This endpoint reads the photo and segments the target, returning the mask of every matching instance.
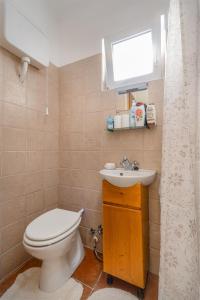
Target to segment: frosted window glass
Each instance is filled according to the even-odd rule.
[[[153,54],[152,35],[151,31],[116,43],[112,44],[113,67],[114,77],[114,81],[118,81],[136,77],[142,76],[153,72]]]

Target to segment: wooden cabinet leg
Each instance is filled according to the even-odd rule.
[[[143,300],[144,298],[144,289],[140,288],[137,288],[137,296],[139,300]]]
[[[112,285],[113,283],[113,276],[112,276],[108,274],[107,277],[107,283],[108,285]]]

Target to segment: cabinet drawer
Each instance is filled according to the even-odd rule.
[[[123,188],[118,187],[111,184],[105,180],[103,182],[103,201],[104,203],[108,203],[115,204],[127,207],[138,208],[136,209],[141,209],[141,203],[143,199],[147,197],[147,188],[141,185],[142,184],[137,184],[131,187]]]

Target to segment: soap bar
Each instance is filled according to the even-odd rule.
[[[116,167],[115,163],[106,163],[104,166],[105,169],[110,170],[114,170]]]

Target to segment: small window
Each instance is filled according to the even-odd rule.
[[[102,45],[103,69],[105,73],[103,77],[105,80],[106,86],[110,89],[115,89],[122,91],[133,88],[150,81],[162,78],[161,59],[161,27],[158,21],[157,24],[153,24],[150,28],[140,32],[128,32],[125,34],[121,34],[103,39]]]
[[[114,75],[114,81],[119,81],[137,77],[153,73],[153,53],[152,34],[151,32],[147,32],[115,43],[112,46],[113,71]]]

